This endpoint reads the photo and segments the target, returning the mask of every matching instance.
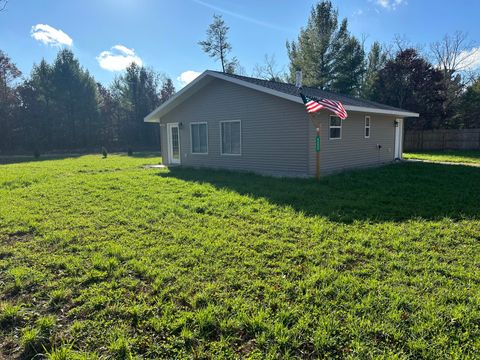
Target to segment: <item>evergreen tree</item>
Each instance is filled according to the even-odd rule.
[[[373,95],[373,88],[378,78],[378,74],[380,70],[384,67],[387,60],[387,55],[378,42],[374,42],[372,45],[369,53],[366,60],[366,69],[363,83],[361,91],[361,96],[366,99],[372,99]]]
[[[450,126],[464,128],[480,128],[480,76],[472,85],[468,87],[461,97],[459,103],[457,107],[456,116],[454,116],[451,124],[447,124]]]
[[[360,88],[363,71],[363,50],[358,40],[348,33],[348,22],[344,18],[339,24],[338,17],[338,12],[333,6],[331,1],[323,1],[318,3],[313,7],[306,27],[301,29],[297,41],[287,42],[287,49],[290,60],[290,81],[294,82],[296,69],[300,68],[303,73],[303,81],[305,85],[327,90],[332,90],[349,94],[357,94]]]
[[[13,139],[15,128],[18,126],[15,121],[16,109],[19,103],[17,88],[14,83],[21,75],[20,71],[8,56],[7,54],[0,50],[0,150],[8,150],[15,146]]]
[[[235,57],[229,60],[227,55],[231,52],[232,47],[228,40],[228,34],[229,28],[226,24],[221,15],[214,14],[212,24],[210,24],[207,30],[207,39],[198,43],[202,48],[203,51],[216,60],[220,61],[222,68],[222,72],[229,73],[234,73],[238,65],[238,61]]]
[[[339,43],[339,47],[333,66],[333,77],[331,86],[331,90],[344,94],[359,95],[360,93],[362,81],[364,73],[364,59],[365,55],[362,47],[359,41],[355,37],[346,35]]]
[[[121,142],[125,144],[139,146],[158,146],[159,140],[158,126],[153,126],[144,122],[144,117],[156,108],[161,102],[161,96],[170,96],[168,92],[172,91],[173,85],[170,79],[165,80],[165,87],[162,92],[160,89],[161,84],[160,75],[150,69],[145,68],[133,63],[126,69],[125,74],[116,79],[111,88],[112,93],[117,97],[122,114]]]
[[[175,93],[175,88],[173,84],[173,82],[170,78],[166,78],[163,82],[160,92],[160,102],[163,103],[173,96]]]
[[[78,61],[74,56],[73,52],[67,49],[63,49],[58,54],[53,66],[52,73],[52,77],[58,124],[59,129],[63,135],[61,141],[62,148],[84,148],[96,142],[94,138],[98,125],[98,121],[97,86],[95,81],[88,72],[81,67]]]

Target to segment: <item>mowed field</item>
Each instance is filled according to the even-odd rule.
[[[330,176],[318,182],[310,179],[280,179],[220,171],[183,169],[144,169],[143,165],[159,163],[160,157],[112,155],[105,159],[92,155],[82,157],[16,163],[0,166],[0,358],[105,359],[245,358],[258,359],[324,358],[469,359],[480,358],[480,168],[419,163],[406,163]]]

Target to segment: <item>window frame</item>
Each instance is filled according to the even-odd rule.
[[[341,140],[343,131],[342,129],[343,127],[343,120],[339,117],[335,115],[330,115],[329,120],[329,140]],[[336,137],[332,138],[331,135],[331,131],[332,127],[334,129],[340,129],[340,133],[339,137]],[[331,125],[331,122],[332,118],[338,118],[340,121],[340,125],[334,126]]]
[[[191,154],[194,155],[208,155],[209,144],[208,127],[208,122],[204,121],[202,122],[191,122],[190,125],[190,145]],[[206,125],[206,143],[207,151],[205,152],[194,152],[193,149],[193,125],[204,125],[202,124]]]
[[[235,119],[237,120],[224,120],[219,122],[219,126],[220,144],[220,155],[223,156],[241,156],[242,154],[242,123],[240,119]],[[239,123],[239,145],[240,151],[238,154],[234,153],[224,153],[223,150],[223,143],[222,128],[222,124],[225,123]]]
[[[366,115],[365,117],[364,124],[364,138],[366,139],[370,138],[371,134],[371,117],[370,115]],[[368,128],[368,136],[366,135],[367,131]],[[368,120],[368,127],[367,124],[367,118]]]

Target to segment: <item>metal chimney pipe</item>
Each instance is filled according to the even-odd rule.
[[[296,78],[295,85],[297,88],[301,88],[302,86],[302,73],[301,69],[297,69],[296,72]]]

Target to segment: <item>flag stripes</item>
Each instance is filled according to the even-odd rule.
[[[336,114],[341,120],[345,119],[349,116],[346,111],[341,102],[323,98],[324,99],[319,99],[312,97],[307,96],[301,93],[299,93],[306,107],[308,113],[314,113],[324,108]]]

